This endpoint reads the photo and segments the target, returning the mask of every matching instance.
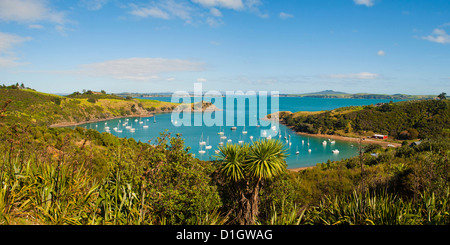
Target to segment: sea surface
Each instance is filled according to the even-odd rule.
[[[270,138],[274,140],[279,140],[284,143],[289,155],[286,160],[289,168],[296,168],[314,166],[319,163],[350,158],[358,154],[358,148],[355,143],[325,138],[302,136],[283,125],[262,119],[264,115],[278,111],[319,111],[330,110],[342,107],[368,105],[380,103],[387,103],[391,100],[361,99],[306,98],[296,97],[281,97],[274,99],[267,98],[267,102],[258,96],[256,101],[244,100],[238,96],[232,98],[228,97],[202,98],[213,103],[222,111],[210,112],[198,112],[191,114],[190,126],[188,118],[181,115],[175,115],[171,113],[159,114],[154,117],[128,118],[115,119],[104,122],[97,122],[80,125],[80,127],[97,130],[101,132],[108,132],[119,137],[133,138],[137,141],[152,143],[166,130],[174,136],[179,133],[184,138],[185,144],[196,157],[202,160],[214,160],[220,143],[228,144],[250,143],[261,138]],[[170,102],[172,97],[153,97],[141,99],[150,99]],[[230,98],[234,100],[234,110],[227,109],[227,102]],[[212,120],[217,125],[209,126]],[[209,145],[212,149],[205,149]],[[338,154],[332,150],[339,150]],[[201,119],[206,117],[209,121]]]

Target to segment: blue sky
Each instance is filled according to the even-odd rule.
[[[412,1],[394,0],[153,0],[135,1],[113,0],[83,0],[73,1],[51,0],[0,0],[0,84],[23,83],[40,91],[55,93],[68,93],[85,89],[112,92],[155,92],[192,91],[196,82],[201,82],[204,90],[278,91],[282,93],[297,93],[314,92],[328,89],[353,93],[418,94],[437,94],[450,91],[450,0],[416,0]]]

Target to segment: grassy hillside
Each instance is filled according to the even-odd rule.
[[[4,117],[5,121],[9,123],[21,123],[48,126],[63,123],[74,123],[125,116],[141,116],[148,115],[152,112],[160,112],[171,111],[177,104],[166,102],[148,100],[126,99],[118,96],[102,94],[74,94],[67,96],[61,96],[43,93],[28,89],[0,88],[0,106],[9,101]]]
[[[425,138],[437,135],[449,135],[450,131],[450,100],[442,100],[407,101],[377,105],[347,107],[329,111],[309,113],[310,112],[284,112],[280,113],[280,120],[284,123],[293,127],[296,131],[314,134],[334,134],[344,136],[354,136],[358,134],[369,136],[376,134],[385,134],[397,139],[404,140],[420,138]]]

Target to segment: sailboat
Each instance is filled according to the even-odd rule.
[[[213,146],[209,145],[209,135],[207,138],[207,143],[205,147],[206,150],[212,149],[212,147]]]
[[[327,142],[324,140],[322,143],[324,146],[327,145]]]
[[[145,123],[143,126],[144,129],[147,129],[149,126]],[[147,120],[148,122],[148,119]]]
[[[204,149],[203,151],[201,145],[200,147],[199,154],[205,154],[206,152]]]
[[[156,123],[156,115],[154,115],[154,123]]]
[[[203,141],[203,132],[200,139],[200,143],[198,144],[202,145],[206,145],[206,143],[207,142]]]
[[[245,125],[244,128],[242,132],[242,134],[247,134],[247,131],[245,129]]]
[[[298,150],[298,145],[296,148],[296,154],[297,156],[300,152]]]
[[[331,151],[335,154],[338,154],[339,152],[339,150],[337,149]]]
[[[220,127],[220,131],[216,134],[220,135],[224,135],[224,133],[221,129],[221,125]]]

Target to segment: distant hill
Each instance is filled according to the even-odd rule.
[[[336,91],[330,90],[326,90],[318,92],[307,93],[303,95],[335,95],[344,94],[348,94],[348,93]]]
[[[396,94],[392,95],[384,94],[357,93],[353,94],[342,92],[330,90],[324,90],[324,91],[308,93],[300,94],[284,94],[279,96],[286,97],[302,97],[325,98],[338,98],[361,99],[379,99],[400,100],[413,100],[432,99],[436,97],[435,95],[418,95]]]

